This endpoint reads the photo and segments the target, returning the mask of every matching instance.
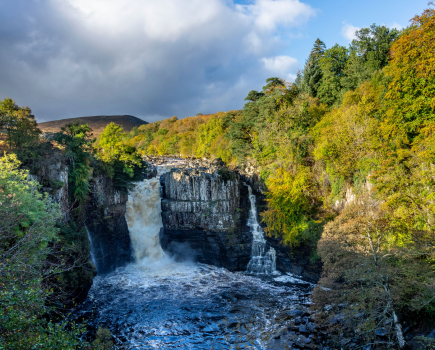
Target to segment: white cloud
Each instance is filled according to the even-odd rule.
[[[251,5],[235,5],[229,0],[50,0],[44,1],[2,0],[0,15],[0,99],[10,96],[20,105],[29,105],[39,120],[46,120],[96,114],[132,114],[146,119],[176,115],[182,117],[195,114],[240,108],[247,91],[261,85],[271,74],[287,78],[296,71],[297,61],[289,56],[274,56],[284,43],[278,34],[290,34],[290,28],[304,23],[317,13],[315,9],[297,0],[255,0]]]
[[[401,30],[405,27],[395,22],[393,24],[389,25],[387,25],[388,28],[393,29]]]
[[[360,27],[357,27],[345,22],[341,32],[342,36],[346,38],[349,42],[356,38],[355,33],[357,31],[361,29]]]
[[[263,58],[260,60],[264,63],[264,68],[270,73],[279,77],[287,79],[294,80],[299,67],[299,62],[295,58],[288,56],[275,56],[277,57]]]
[[[253,20],[258,28],[269,30],[273,30],[278,26],[294,26],[305,22],[316,14],[316,10],[312,8],[312,7],[297,0],[256,0],[252,5],[239,5],[238,7]]]

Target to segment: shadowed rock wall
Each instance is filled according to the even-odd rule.
[[[247,223],[250,207],[249,195],[247,185],[251,185],[257,198],[257,212],[264,210],[265,198],[263,193],[264,185],[255,174],[250,177],[245,174],[241,175],[236,171],[231,171],[224,167],[218,167],[211,165],[187,169],[173,169],[161,177],[162,191],[162,211],[163,227],[160,233],[160,243],[165,251],[180,260],[189,259],[218,266],[224,267],[232,271],[245,271],[251,256],[252,242],[253,238]],[[290,272],[301,276],[311,281],[318,281],[320,266],[310,263],[308,257],[304,255],[303,249],[294,250],[281,244],[278,239],[266,237],[267,243],[266,250],[272,247],[276,250],[277,258],[277,269],[283,272]]]

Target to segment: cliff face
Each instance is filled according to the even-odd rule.
[[[126,204],[128,195],[115,190],[111,179],[105,176],[99,176],[92,179],[91,184],[91,198],[86,209],[86,225],[91,243],[91,249],[93,253],[93,261],[99,274],[109,273],[118,267],[123,266],[131,261],[131,253],[130,240],[128,228],[125,218]]]
[[[257,198],[257,212],[261,212],[265,204],[263,192],[264,188],[257,175],[247,174],[229,170],[223,167],[209,166],[198,166],[192,169],[174,169],[161,177],[162,189],[162,211],[163,227],[160,233],[160,242],[164,250],[179,259],[188,259],[224,267],[232,271],[245,271],[251,255],[253,237],[247,224],[250,208],[249,194],[247,184],[251,186]],[[294,250],[282,245],[278,239],[266,237],[267,244],[266,251],[272,246],[276,251],[277,257],[277,269],[283,272],[289,272],[300,275],[309,280],[317,281],[319,273],[319,266],[312,265],[302,252]]]
[[[163,227],[160,234],[160,242],[164,250],[179,258],[190,258],[200,262],[226,267],[231,270],[244,270],[249,262],[252,243],[252,236],[242,228],[241,223],[247,214],[241,209],[241,184],[239,175],[225,170],[213,172],[213,169],[200,168],[198,169],[174,169],[161,177],[163,193],[162,212]]]
[[[29,176],[40,183],[44,192],[48,192],[55,202],[60,205],[63,216],[63,220],[64,222],[68,221],[69,216],[68,189],[68,168],[66,160],[62,153],[58,150],[54,149],[50,155],[50,156],[42,160],[37,163],[33,172],[34,173]]]

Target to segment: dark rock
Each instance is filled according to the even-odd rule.
[[[179,259],[192,258],[197,261],[225,267],[232,271],[239,270],[245,270],[251,257],[252,241],[252,235],[247,224],[250,208],[248,189],[245,183],[250,184],[258,200],[258,212],[263,211],[264,201],[264,195],[259,191],[261,182],[259,178],[255,181],[244,174],[230,170],[222,165],[220,161],[212,161],[204,160],[191,160],[185,168],[173,169],[161,177],[162,193],[162,212],[163,228],[160,233],[161,245],[165,251]],[[299,253],[281,244],[278,239],[266,237],[266,252],[272,246],[276,252],[277,270],[285,272],[289,272],[299,275],[312,282],[317,282],[320,271],[320,266],[310,264],[308,259],[303,252]]]
[[[340,323],[342,324],[343,322],[344,317],[341,315],[336,315],[331,319],[330,324],[333,325]]]
[[[299,328],[298,329],[300,333],[307,333],[309,332],[307,328],[303,325],[299,325]]]
[[[426,337],[429,338],[435,338],[435,329],[431,331]]]
[[[382,337],[386,337],[388,334],[387,330],[383,328],[379,329],[376,329],[375,334],[377,336]]]
[[[132,260],[131,255],[130,238],[127,223],[125,219],[126,205],[128,198],[127,194],[115,190],[111,179],[105,176],[99,176],[91,180],[91,199],[88,206],[86,223],[89,233],[96,267],[99,274],[105,274],[113,271],[118,267],[124,266]]]
[[[296,339],[295,344],[298,346],[302,348],[304,348],[313,341],[311,340],[313,339],[308,338],[303,335],[301,335]]]
[[[307,323],[306,326],[309,332],[315,332],[317,328],[316,324],[312,323]]]
[[[303,315],[303,311],[302,311],[298,309],[293,309],[295,310],[290,310],[285,313],[288,315],[294,317]]]

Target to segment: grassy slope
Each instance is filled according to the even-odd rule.
[[[59,132],[61,127],[69,123],[74,123],[80,120],[81,123],[83,124],[87,123],[93,130],[94,136],[98,136],[111,121],[122,126],[126,132],[130,132],[134,127],[138,127],[141,125],[148,124],[148,122],[133,116],[127,115],[117,115],[115,116],[94,116],[75,118],[64,119],[52,121],[48,122],[38,123],[38,127],[44,132]]]

